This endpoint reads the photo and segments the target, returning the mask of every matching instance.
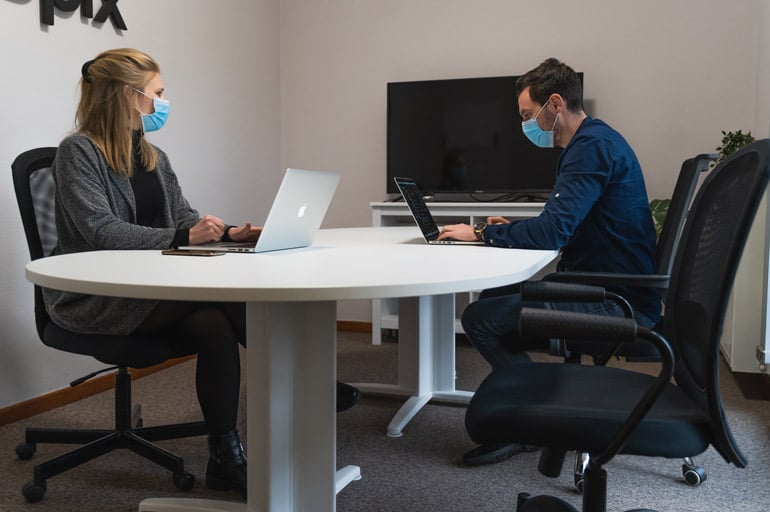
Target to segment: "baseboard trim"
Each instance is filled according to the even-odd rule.
[[[114,388],[114,373],[95,377],[75,387],[69,387],[56,390],[0,409],[0,427],[62,406]],[[194,355],[170,360],[157,365],[142,369],[130,369],[130,374],[134,380],[195,358]],[[352,321],[337,321],[337,331],[372,333],[372,322]]]
[[[62,406],[114,388],[114,372],[95,377],[74,387],[62,388],[28,400],[0,409],[0,426],[15,422]],[[179,364],[195,358],[195,355],[172,359],[151,367],[140,369],[128,369],[133,380]]]
[[[372,332],[372,322],[356,321],[341,321],[337,320],[337,330],[340,331],[351,332],[368,333]]]

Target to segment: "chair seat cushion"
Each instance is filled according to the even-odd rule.
[[[195,349],[180,342],[174,343],[165,339],[112,335],[87,335],[74,333],[60,327],[54,323],[49,321],[45,327],[43,334],[43,340],[46,345],[67,352],[91,356],[105,364],[135,368],[143,368],[155,365],[176,357],[181,357],[195,353]]]
[[[483,381],[470,402],[466,415],[466,428],[473,441],[482,444],[511,442],[595,453],[603,450],[626,419],[635,405],[654,380],[653,376],[617,368],[558,363],[525,363],[496,369]],[[694,456],[706,450],[710,443],[709,422],[705,412],[674,385],[669,384],[652,409],[633,433],[620,453],[668,457]]]

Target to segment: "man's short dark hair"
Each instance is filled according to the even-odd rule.
[[[552,94],[559,94],[566,101],[567,109],[573,112],[582,110],[582,85],[579,75],[570,67],[554,58],[549,58],[535,68],[520,77],[516,82],[516,97],[518,98],[525,89],[529,88],[530,97],[540,105],[544,105]]]

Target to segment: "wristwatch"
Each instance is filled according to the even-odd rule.
[[[480,241],[484,241],[484,232],[487,226],[487,222],[478,222],[473,226],[473,230],[477,240]]]

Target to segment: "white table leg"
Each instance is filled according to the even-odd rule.
[[[240,503],[220,501],[204,499],[184,498],[150,498],[142,501],[139,505],[138,512],[246,512],[248,506],[244,503]]]
[[[247,320],[249,340],[248,355],[248,385],[249,511],[281,512],[315,510],[332,512],[335,508],[338,476],[336,470],[336,302],[251,304],[247,305]],[[340,481],[346,483],[360,476],[357,466],[341,472]]]
[[[247,504],[243,503],[221,501],[217,500],[189,498],[149,498],[140,502],[138,512],[247,512]],[[351,482],[357,480],[361,479],[359,466],[350,465],[339,469],[336,473],[335,494],[338,493]]]
[[[249,471],[248,476],[248,505],[210,500],[175,498],[151,498],[140,503],[139,512],[280,512],[307,511],[334,512],[336,505],[336,494],[352,481],[361,479],[359,466],[347,466],[336,472],[336,302],[313,302],[247,303],[247,406]]]
[[[397,385],[354,383],[362,392],[388,395],[411,396],[402,406],[388,425],[387,435],[391,437],[401,437],[404,428],[426,403],[434,398],[457,403],[467,403],[473,393],[455,390],[455,294],[445,295],[402,298],[399,304],[399,380]]]

